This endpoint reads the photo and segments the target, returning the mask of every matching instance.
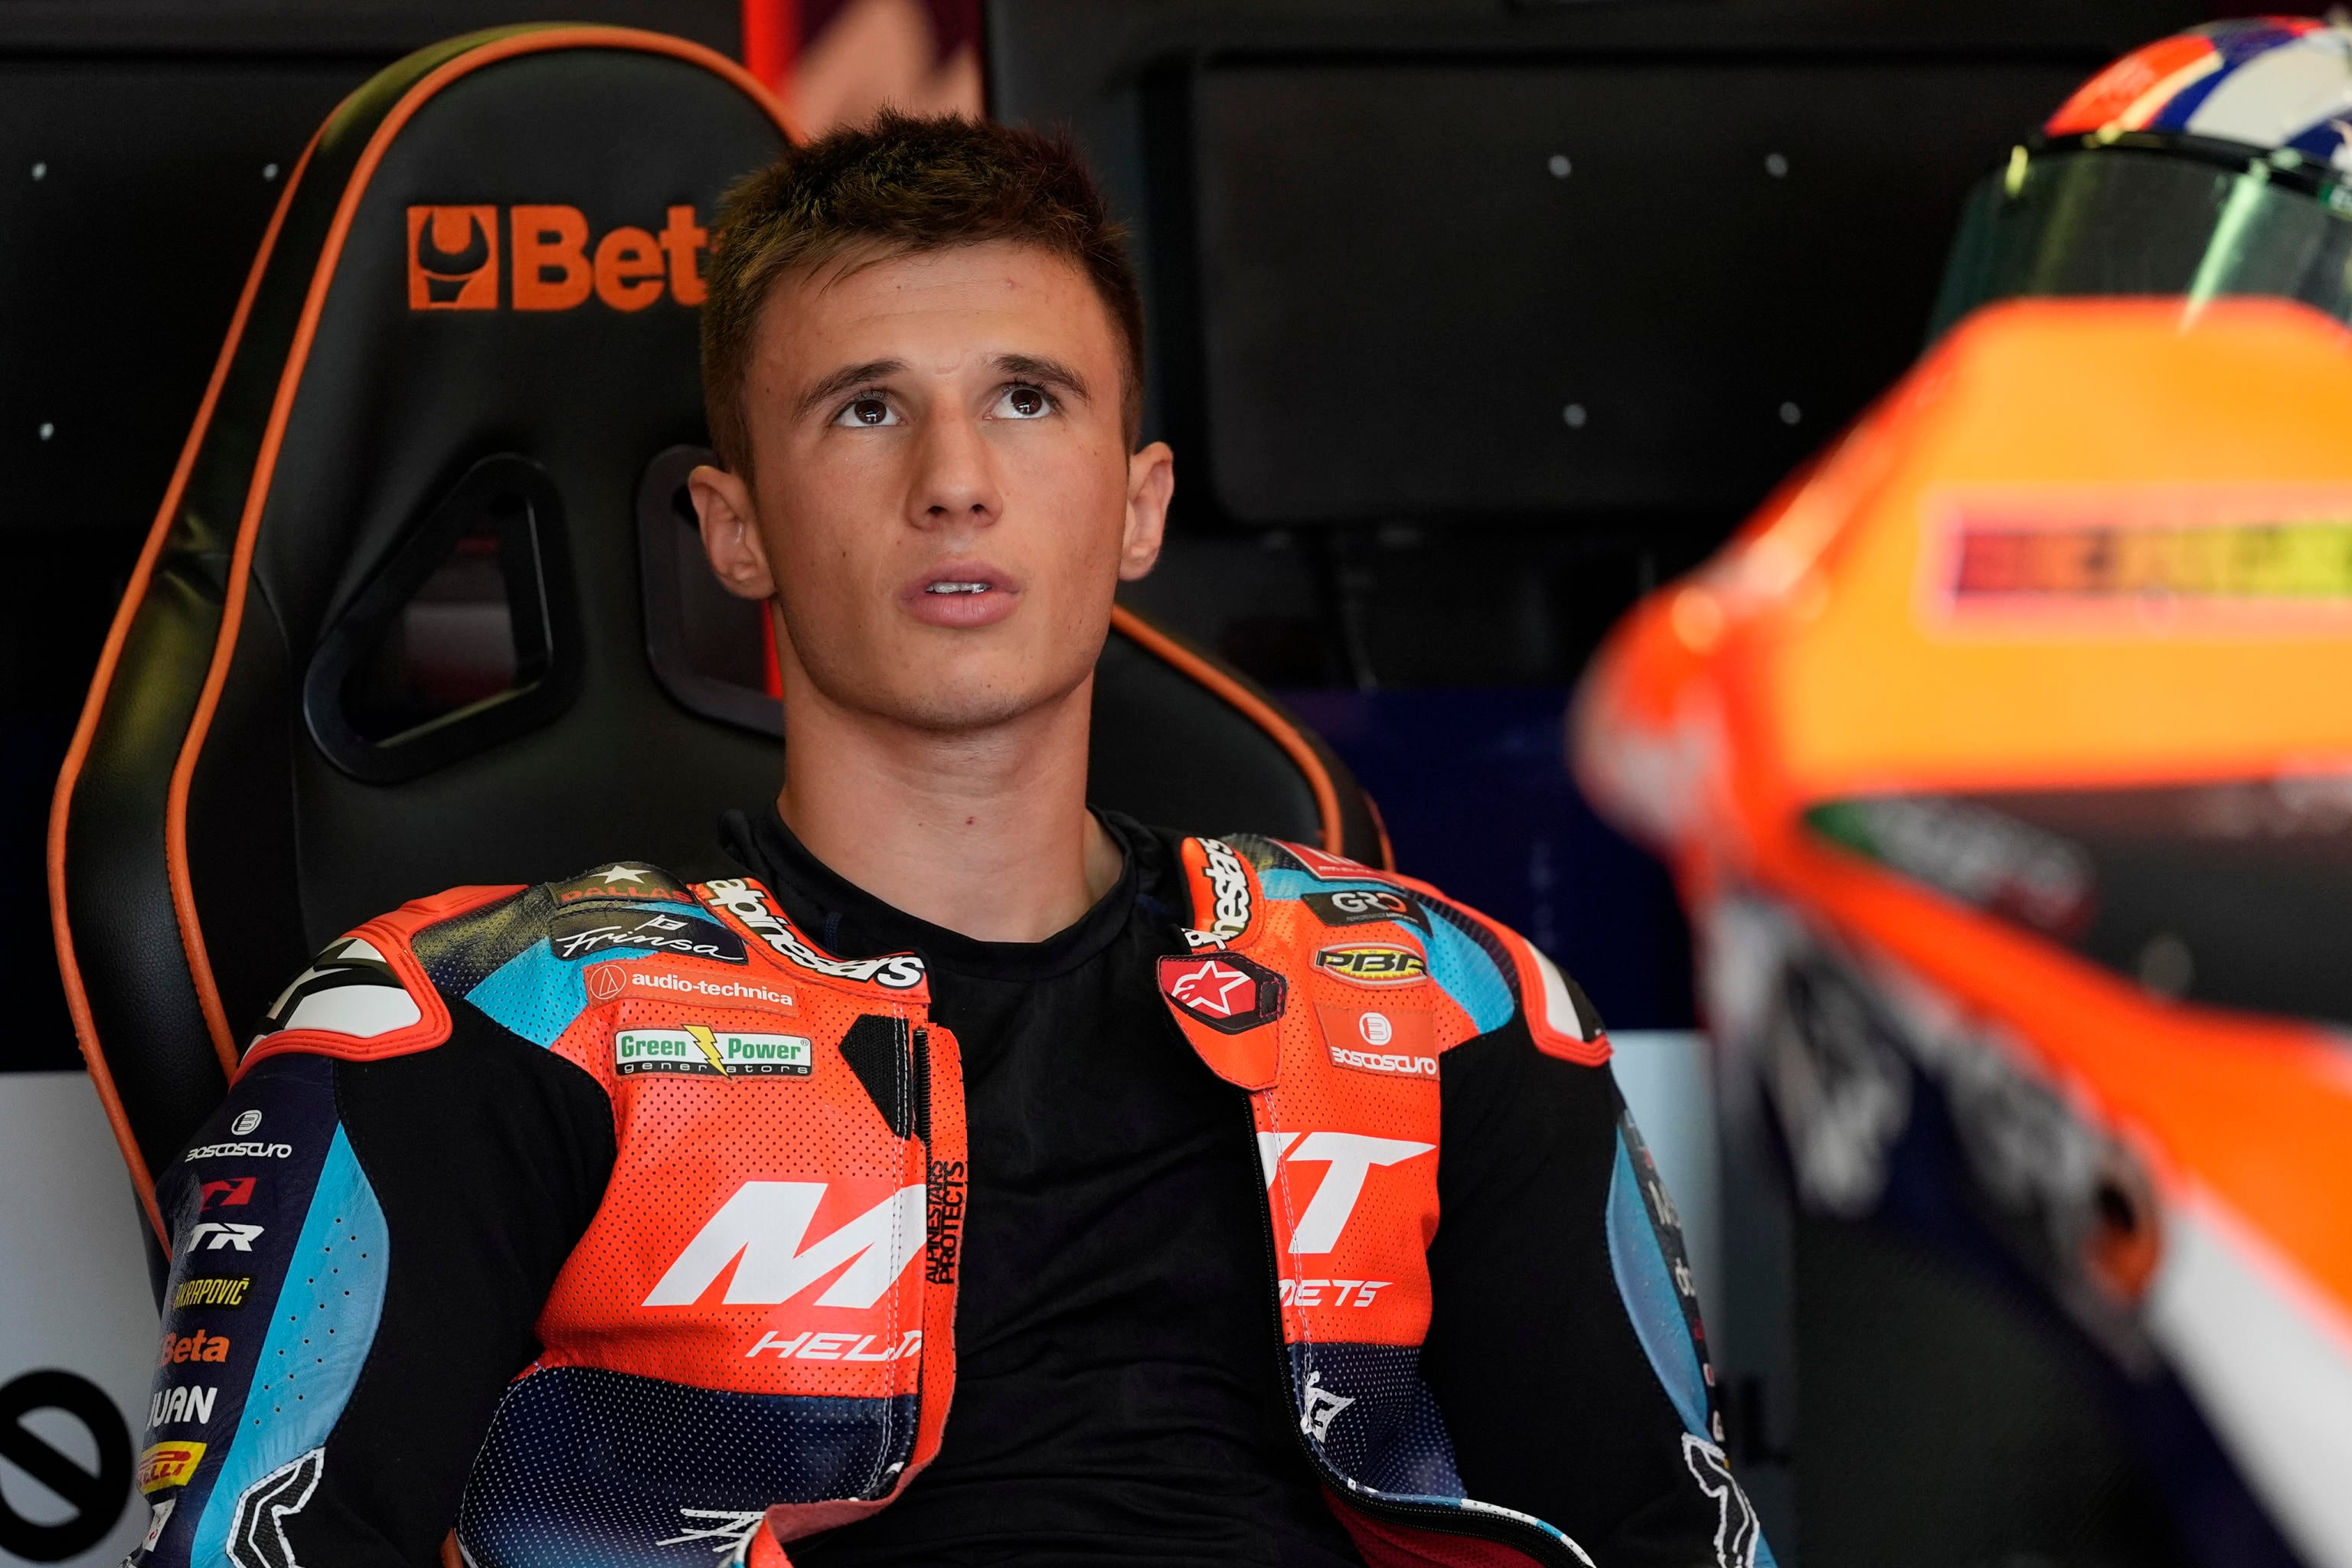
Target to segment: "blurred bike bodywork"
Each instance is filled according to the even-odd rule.
[[[1972,315],[1699,572],[1642,604],[1595,658],[1571,721],[1576,770],[1596,804],[1669,857],[1696,928],[1704,1016],[1717,1047],[1727,1116],[1766,1127],[1805,1210],[1843,1219],[1920,1217],[1923,1189],[1948,1194],[1974,1233],[2105,1353],[2123,1427],[2138,1442],[2184,1547],[2202,1563],[2352,1563],[2352,331],[2315,310],[2276,300],[2013,300]]]

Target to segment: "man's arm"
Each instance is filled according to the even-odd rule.
[[[292,1050],[254,1062],[159,1186],[173,1258],[139,1477],[157,1525],[139,1564],[289,1568],[295,1563],[400,1568],[437,1563],[471,1461],[504,1385],[538,1353],[532,1326],[557,1273],[599,1203],[615,1155],[609,1100],[588,1073],[508,1032],[464,1002],[452,1002],[450,1036],[432,1048],[367,1061]]]
[[[1533,1514],[1562,1529],[1608,1568],[1749,1568],[1773,1560],[1722,1457],[1695,1301],[1675,1277],[1683,1259],[1677,1226],[1651,1171],[1609,1069],[1538,1050],[1522,1012],[1444,1056],[1439,1228],[1429,1255],[1435,1307],[1422,1363],[1453,1438],[1460,1474],[1469,1496]]]

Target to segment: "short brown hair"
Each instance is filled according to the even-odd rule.
[[[709,263],[701,324],[702,376],[709,425],[722,462],[732,471],[749,473],[751,450],[743,393],[760,310],[777,279],[858,251],[880,258],[1003,240],[1032,244],[1076,264],[1088,277],[1123,340],[1122,416],[1129,447],[1139,435],[1144,330],[1139,285],[1123,239],[1088,169],[1066,135],[946,116],[927,119],[885,110],[867,126],[833,131],[738,184],[726,196]]]

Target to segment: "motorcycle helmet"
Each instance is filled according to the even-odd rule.
[[[2220,295],[2269,295],[2297,299],[2352,321],[2352,20],[2273,16],[2215,22],[2165,38],[2121,58],[2086,83],[1969,195],[1933,321],[1935,337],[1975,307],[2014,296],[2154,295],[2180,297],[2192,312]]]

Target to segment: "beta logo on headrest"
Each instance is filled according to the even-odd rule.
[[[593,293],[607,306],[624,311],[642,310],[667,294],[680,305],[698,306],[706,297],[696,258],[709,239],[690,205],[671,205],[660,233],[628,226],[614,228],[591,246],[587,219],[578,208],[561,205],[518,205],[509,207],[504,226],[495,205],[413,205],[407,208],[407,290],[411,310],[489,310],[499,309],[502,228],[511,260],[507,302],[517,310],[562,310],[583,304]]]

